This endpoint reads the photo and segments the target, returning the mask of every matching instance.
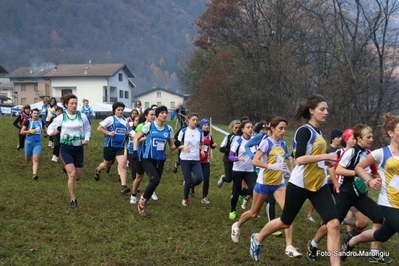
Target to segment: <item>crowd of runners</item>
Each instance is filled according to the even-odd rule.
[[[395,232],[399,232],[399,117],[389,113],[385,115],[382,127],[390,140],[387,146],[370,151],[373,141],[373,130],[363,123],[344,130],[335,129],[331,131],[330,144],[326,142],[320,128],[328,116],[328,104],[321,95],[313,95],[297,105],[294,120],[306,122],[296,129],[291,145],[283,139],[289,122],[286,118],[275,116],[254,124],[246,117],[232,121],[230,125],[231,133],[226,135],[219,147],[223,154],[224,173],[216,183],[220,189],[224,183],[232,183],[229,218],[236,221],[231,226],[231,240],[238,244],[242,226],[253,218],[257,218],[265,203],[269,222],[257,233],[252,234],[250,242],[250,254],[255,261],[259,261],[263,241],[271,235],[282,235],[281,229],[285,230],[286,245],[285,254],[291,258],[303,257],[293,245],[294,231],[293,221],[308,198],[309,202],[308,220],[313,221],[312,213],[314,208],[318,212],[323,221],[314,237],[308,241],[306,255],[311,260],[315,261],[320,253],[318,247],[321,240],[327,235],[327,250],[331,265],[340,265],[351,253],[357,243],[371,242],[369,257],[370,263],[389,263],[393,261],[379,247],[379,243],[387,241]],[[164,171],[167,145],[172,150],[178,149],[178,156],[173,173],[180,166],[184,181],[183,185],[182,206],[190,205],[189,195],[196,196],[196,186],[202,185],[201,204],[211,204],[208,196],[210,181],[210,151],[218,146],[212,138],[210,120],[192,112],[180,117],[182,127],[175,133],[173,128],[167,124],[168,110],[165,106],[153,106],[144,110],[139,100],[127,120],[123,115],[125,104],[116,101],[112,106],[113,114],[99,123],[97,131],[104,135],[103,160],[95,169],[94,178],[99,182],[102,171],[110,172],[112,164],[116,165],[123,195],[131,192],[130,203],[135,205],[139,214],[145,217],[148,199],[158,200],[156,191]],[[62,106],[58,106],[55,98],[45,99],[42,110],[30,109],[29,105],[23,107],[14,124],[19,130],[19,141],[18,150],[25,149],[26,162],[32,161],[33,180],[38,180],[39,159],[42,148],[42,130],[53,150],[52,161],[57,162],[59,157],[67,174],[71,208],[77,208],[76,183],[81,177],[84,163],[84,146],[89,144],[91,133],[91,116],[95,115],[87,99],[79,111],[77,97],[71,93],[62,97]],[[370,189],[380,189],[378,203],[367,195]],[[347,225],[347,231],[341,244],[340,224]],[[130,189],[127,183],[127,166],[131,169],[132,184]],[[140,185],[147,174],[148,178],[147,185],[139,196]],[[282,207],[281,217],[275,218],[275,203]],[[237,205],[246,210],[239,218],[236,211]],[[371,229],[363,230],[369,226],[369,219],[372,223]],[[292,152],[287,151],[292,144]]]

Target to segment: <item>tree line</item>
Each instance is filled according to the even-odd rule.
[[[291,118],[297,102],[304,100],[313,93],[321,94],[327,99],[330,113],[328,128],[346,128],[358,123],[366,123],[376,129],[386,111],[398,112],[398,70],[398,25],[395,21],[398,14],[398,2],[386,0],[241,0],[234,1],[224,0],[212,0],[207,5],[207,9],[196,22],[199,35],[193,43],[196,48],[184,65],[182,82],[191,94],[192,99],[188,104],[189,109],[200,111],[202,116],[212,116],[214,121],[226,123],[235,118],[246,115],[253,121],[262,120],[266,115],[275,114]]]

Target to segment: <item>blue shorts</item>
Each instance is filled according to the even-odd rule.
[[[77,146],[65,145],[61,144],[60,147],[60,157],[64,165],[73,164],[77,168],[83,168],[84,160],[84,151],[83,146]]]
[[[254,189],[255,192],[259,194],[264,195],[272,194],[280,188],[283,187],[285,187],[285,185],[284,183],[277,185],[267,185],[256,183]]]
[[[26,141],[25,146],[25,158],[29,158],[33,156],[31,155],[41,155],[42,147],[42,142],[30,142]]]

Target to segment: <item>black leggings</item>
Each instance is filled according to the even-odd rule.
[[[243,172],[233,171],[232,178],[233,176],[233,192],[231,200],[231,212],[235,211],[236,210],[236,206],[240,195],[252,195],[257,176],[255,172]],[[248,187],[244,189],[242,189],[242,180],[244,180]]]
[[[130,154],[127,154],[127,160],[129,161],[129,165],[131,170],[131,175],[133,182],[136,178],[136,172],[137,174],[136,167],[136,161],[134,161],[132,157],[134,155]]]
[[[321,187],[318,191],[313,192],[297,186],[289,182],[288,182],[286,190],[285,203],[280,220],[286,225],[291,225],[301,208],[306,199],[310,200],[322,219],[324,224],[326,224],[330,221],[338,217],[333,199],[332,200],[331,194],[329,188],[325,185]]]
[[[378,205],[380,206],[378,206],[382,214],[385,219],[382,225],[379,229],[375,231],[373,236],[377,241],[381,242],[385,242],[396,233],[399,233],[399,209]]]
[[[274,193],[270,193],[267,195],[266,204],[267,202],[266,209],[266,213],[269,221],[275,219],[275,209],[276,201],[274,197]]]
[[[201,164],[203,176],[203,198],[208,196],[209,188],[210,170],[210,164],[208,163],[203,163],[205,164]]]
[[[232,174],[233,162],[225,162],[224,160],[224,170],[225,174],[223,178],[223,181],[227,183],[230,183],[232,180]]]
[[[159,185],[161,177],[163,172],[165,160],[155,160],[149,159],[147,160],[143,160],[142,163],[144,170],[148,173],[149,177],[150,178],[149,183],[145,190],[144,195],[145,200],[151,199],[150,198],[157,187]]]
[[[338,217],[340,223],[343,221],[351,207],[353,206],[374,222],[372,223],[382,224],[383,220],[383,217],[380,212],[377,204],[370,198],[366,195],[358,196],[343,192],[339,192],[337,196],[336,201],[336,206]]]
[[[19,134],[19,148],[22,149],[24,148],[25,141],[26,137],[26,135]]]

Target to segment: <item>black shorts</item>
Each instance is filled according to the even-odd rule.
[[[139,175],[144,175],[145,172],[142,161],[137,161],[135,162],[136,164],[136,173]]]
[[[123,146],[122,148],[104,147],[103,152],[103,157],[105,161],[112,161],[118,156],[124,155],[124,150]]]

